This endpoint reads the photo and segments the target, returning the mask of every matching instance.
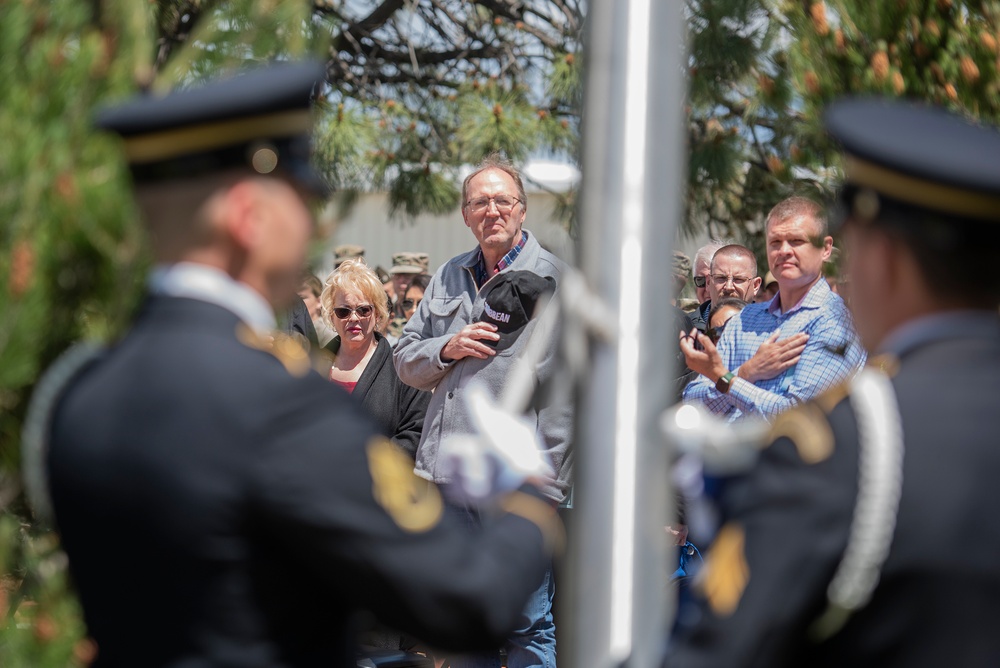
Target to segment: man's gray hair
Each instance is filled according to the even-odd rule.
[[[505,172],[513,179],[517,189],[517,198],[520,200],[523,212],[527,210],[527,200],[520,172],[513,164],[498,152],[493,152],[485,157],[468,176],[464,179],[462,187],[462,209],[467,205],[467,197],[468,185],[473,178],[484,171],[493,169]]]

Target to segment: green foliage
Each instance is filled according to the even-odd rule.
[[[777,201],[791,193],[793,186],[787,158],[795,126],[791,87],[787,79],[787,61],[782,50],[782,24],[768,0],[691,0],[687,2],[691,48],[689,64],[689,176],[687,192],[687,210],[683,230],[691,235],[707,230],[710,236],[740,238],[752,245],[763,214]]]
[[[109,335],[117,330],[135,300],[138,271],[142,262],[141,239],[132,221],[131,199],[116,145],[91,131],[92,109],[102,100],[127,93],[146,58],[120,50],[135,43],[134,32],[143,15],[126,2],[108,3],[103,16],[92,15],[90,5],[69,0],[58,0],[48,3],[0,3],[0,82],[6,94],[0,111],[0,132],[9,139],[0,159],[0,273],[0,447],[5,467],[17,465],[16,438],[25,409],[25,398],[40,370],[72,342],[83,337]]]
[[[414,168],[403,168],[392,182],[389,192],[390,215],[395,215],[400,209],[412,217],[424,212],[442,215],[450,212],[459,206],[461,193],[452,175],[446,176],[432,171],[429,166]]]
[[[86,636],[78,603],[69,593],[65,556],[59,549],[57,536],[53,533],[32,531],[11,515],[0,515],[0,610],[0,664],[7,668],[60,668],[89,665],[96,651],[96,646]]]
[[[832,99],[849,94],[873,94],[930,101],[991,123],[1000,122],[1000,82],[999,77],[1000,3],[957,0],[901,0],[889,3],[870,3],[857,0],[837,0],[827,5],[822,2],[788,7],[786,15],[790,27],[799,37],[788,49],[797,91],[802,102],[800,145],[820,164],[837,165],[835,154],[821,130],[821,111]]]

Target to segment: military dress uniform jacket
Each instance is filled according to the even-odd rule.
[[[243,342],[250,336],[234,314],[219,306],[188,298],[154,297],[146,302],[131,332],[114,349],[76,376],[55,408],[47,466],[54,512],[91,634],[99,646],[96,666],[354,666],[349,628],[354,611],[367,607],[389,624],[434,644],[462,649],[498,645],[516,623],[525,600],[538,585],[549,560],[538,525],[514,514],[503,515],[475,536],[449,524],[436,489],[411,475],[412,461],[376,432],[355,400],[312,371],[296,376],[275,356]],[[523,504],[543,498],[525,487],[518,500]]]
[[[900,410],[904,447],[902,485],[897,522],[888,554],[870,602],[852,615],[838,633],[820,642],[811,635],[826,606],[826,592],[846,547],[858,489],[858,418],[842,387],[780,417],[773,426],[778,438],[764,451],[755,470],[731,491],[731,521],[723,527],[707,559],[701,590],[705,598],[696,612],[681,615],[693,624],[681,633],[666,664],[671,667],[794,666],[910,667],[915,666],[1000,666],[1000,489],[1000,324],[995,315],[942,317],[922,323],[899,348],[898,371],[892,379]]]

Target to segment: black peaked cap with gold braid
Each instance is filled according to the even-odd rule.
[[[919,103],[873,98],[858,98],[832,103],[825,115],[825,124],[829,134],[841,144],[845,155],[845,203],[848,214],[868,220],[876,219],[882,203],[895,203],[955,218],[986,222],[1000,222],[1000,130],[979,125],[944,109]]]
[[[94,125],[122,136],[127,158],[135,180],[139,183],[195,176],[244,166],[261,174],[282,175],[313,191],[323,192],[322,180],[310,168],[311,99],[316,85],[323,82],[324,70],[318,62],[276,63],[165,95],[141,95],[99,111]]]

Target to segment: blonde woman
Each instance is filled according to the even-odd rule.
[[[378,331],[389,317],[384,288],[376,275],[360,258],[344,261],[328,278],[320,298],[325,317],[335,330],[336,336],[325,348],[331,355],[329,379],[357,397],[363,406],[390,437],[412,456],[416,451],[430,394],[403,384],[393,366],[391,345]]]

